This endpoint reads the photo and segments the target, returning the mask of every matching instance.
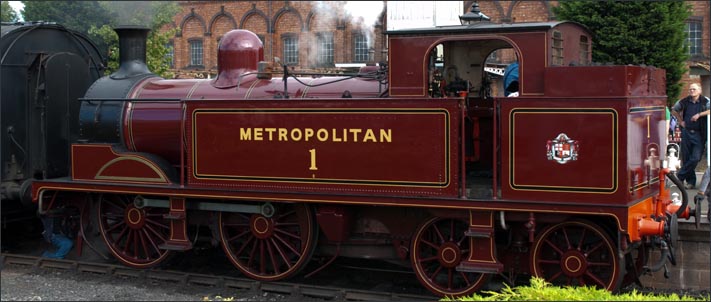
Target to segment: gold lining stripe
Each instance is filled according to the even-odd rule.
[[[615,138],[615,129],[614,125],[616,121],[614,119],[615,113],[619,118],[619,114],[616,109],[612,108],[560,108],[538,107],[523,107],[519,108],[513,108],[509,111],[513,111],[517,109],[534,110],[553,110],[549,112],[542,111],[540,112],[514,112],[512,118],[512,128],[508,131],[513,132],[512,136],[515,136],[515,123],[516,125],[515,115],[520,114],[577,114],[611,115],[613,124],[611,136],[611,138]],[[535,185],[536,187],[545,188],[560,188],[560,190],[547,190],[531,188],[520,189],[515,188],[509,183],[509,188],[516,191],[535,191],[558,192],[570,192],[570,190],[565,190],[565,188],[572,189],[601,189],[610,190],[614,188],[615,190],[608,192],[596,192],[576,191],[573,193],[592,194],[603,194],[607,195],[614,194],[618,189],[617,184],[613,182],[610,187],[589,187],[567,186],[557,186]],[[618,150],[614,150],[614,146],[619,143],[619,137],[617,137],[618,142],[614,142],[611,144],[612,152],[612,162],[615,163],[615,158],[618,158]],[[587,109],[590,110],[609,110],[615,112],[595,112],[581,111]],[[515,148],[516,140],[511,140],[511,151],[515,153]],[[615,167],[612,167],[611,181],[615,179]],[[511,179],[515,180],[515,169],[511,169]],[[580,110],[580,111],[562,112],[554,110],[576,110]],[[514,186],[534,186],[532,185],[524,185],[513,183]],[[512,153],[511,156],[512,161],[510,165],[514,166],[514,158]],[[619,177],[617,179],[619,183]]]
[[[192,96],[194,92],[201,83],[200,81],[196,81],[195,83],[188,92],[186,96],[186,99],[190,99]]]
[[[220,180],[240,182],[266,182],[289,183],[312,183],[315,178],[301,177],[280,177],[258,176],[219,175],[211,174],[201,174],[197,165],[198,150],[195,145],[195,141],[197,141],[196,128],[196,117],[200,114],[262,114],[272,111],[276,114],[304,114],[303,112],[290,111],[279,112],[285,110],[309,110],[314,108],[281,108],[277,109],[271,108],[199,108],[193,110],[192,119],[192,148],[193,154],[191,155],[193,172],[193,178],[198,179]],[[318,110],[333,111],[339,112],[307,112],[306,114],[369,114],[367,115],[386,114],[441,115],[445,123],[444,130],[451,129],[451,118],[447,120],[447,114],[452,114],[445,108],[328,108],[324,109],[318,108]],[[452,161],[447,159],[451,157],[451,151],[444,154],[444,162],[449,166],[443,167],[449,172],[444,180],[439,182],[382,180],[368,180],[348,179],[326,178],[317,178],[318,180],[331,181],[344,181],[341,183],[330,183],[334,184],[375,186],[412,187],[421,187],[432,188],[431,186],[377,184],[369,183],[358,183],[358,181],[362,182],[401,183],[411,184],[412,183],[440,185],[440,189],[452,186],[449,173],[454,173],[451,169]],[[217,178],[221,176],[226,177],[253,177],[263,178],[258,180],[242,179]],[[400,110],[409,110],[413,112],[389,112],[385,110],[395,111]],[[444,149],[449,150],[447,143],[447,138],[444,139]],[[383,112],[361,112],[368,110],[383,110]],[[249,110],[242,112],[230,112],[236,110]],[[201,111],[221,111],[219,112],[199,112]],[[290,180],[277,180],[287,178]],[[300,179],[309,181],[297,181]],[[437,111],[435,112],[425,112],[427,111]],[[198,176],[208,176],[208,178]]]
[[[120,156],[122,157],[115,158],[111,160],[102,166],[96,174],[94,179],[117,180],[147,181],[169,183],[167,179],[161,170],[156,167],[153,163],[143,158],[136,157],[132,156]],[[105,169],[116,163],[127,160],[130,161],[135,161],[145,165],[152,169],[158,177],[157,178],[139,177],[135,177],[113,176],[102,175]]]
[[[247,91],[247,92],[244,97],[245,99],[249,99],[254,88],[255,86],[262,80],[258,79],[251,84]]]
[[[302,94],[301,98],[306,98],[307,95],[309,90],[312,87],[308,86],[305,86],[304,90]],[[308,85],[312,85],[313,82],[317,80],[315,79],[311,79],[309,83],[308,84]]]

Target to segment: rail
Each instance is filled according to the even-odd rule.
[[[155,280],[178,283],[182,285],[192,285],[213,286],[228,289],[240,289],[274,293],[296,297],[303,296],[338,301],[432,301],[437,299],[432,296],[425,296],[372,291],[348,289],[332,287],[318,286],[286,282],[264,282],[243,278],[229,277],[214,275],[199,274],[176,271],[155,269],[136,269],[119,265],[57,259],[51,259],[32,256],[2,253],[0,257],[0,271],[8,265],[30,266],[36,269],[56,269],[70,271],[78,273],[87,273],[102,274],[112,276]]]

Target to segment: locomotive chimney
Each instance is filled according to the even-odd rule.
[[[146,64],[146,46],[147,36],[150,29],[145,27],[140,26],[122,25],[114,28],[119,38],[119,69],[111,75],[111,79],[123,79],[141,75],[151,74]]]

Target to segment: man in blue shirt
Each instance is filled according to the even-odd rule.
[[[681,149],[681,157],[683,164],[677,175],[682,182],[686,181],[685,189],[693,189],[696,185],[696,175],[695,170],[697,165],[701,158],[705,146],[707,133],[707,118],[710,112],[711,100],[701,94],[701,86],[695,83],[690,85],[688,96],[678,101],[673,107],[671,112],[676,118],[682,130]]]

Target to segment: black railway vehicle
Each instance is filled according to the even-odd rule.
[[[77,121],[80,105],[76,98],[82,97],[90,85],[103,75],[105,60],[97,46],[85,35],[55,23],[43,22],[27,22],[7,23],[3,22],[1,26],[0,51],[1,77],[1,140],[0,144],[2,169],[0,187],[3,227],[9,222],[25,220],[36,216],[36,205],[29,200],[32,180],[67,176],[69,167],[69,144],[77,140],[79,126]]]

